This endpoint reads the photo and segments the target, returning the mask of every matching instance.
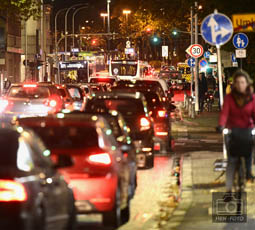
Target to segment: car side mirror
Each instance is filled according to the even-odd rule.
[[[57,163],[55,164],[55,168],[57,169],[62,168],[69,167],[73,166],[74,163],[71,157],[72,156],[61,154],[59,155],[58,155],[57,159]]]

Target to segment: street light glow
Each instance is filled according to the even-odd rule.
[[[107,17],[109,15],[106,13],[101,13],[100,16],[103,17]]]
[[[127,14],[126,15],[131,13],[131,10],[123,10],[123,14]]]

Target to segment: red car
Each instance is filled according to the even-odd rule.
[[[129,221],[129,205],[131,197],[130,169],[127,158],[121,151],[106,121],[101,116],[78,114],[66,114],[60,113],[43,118],[37,117],[20,119],[17,121],[18,125],[24,126],[34,130],[42,139],[52,154],[52,158],[54,161],[57,155],[71,155],[74,161],[74,165],[72,167],[59,170],[64,176],[69,185],[73,190],[76,201],[75,203],[78,214],[95,213],[103,213],[103,224],[106,226],[118,227],[121,223]]]

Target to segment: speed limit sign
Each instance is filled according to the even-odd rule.
[[[189,52],[192,57],[197,58],[198,58],[202,56],[204,51],[202,46],[199,44],[193,44],[195,45],[191,45],[189,48]]]

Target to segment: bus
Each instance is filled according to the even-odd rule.
[[[150,70],[151,68],[148,62],[143,61],[139,60],[111,60],[109,64],[109,75],[112,76],[117,77],[118,80],[138,80],[136,79],[146,78],[150,76]]]
[[[184,63],[180,62],[178,63],[177,64],[177,71],[179,71],[181,73],[182,79],[185,79],[187,83],[188,82],[191,82],[191,69],[187,63]]]

